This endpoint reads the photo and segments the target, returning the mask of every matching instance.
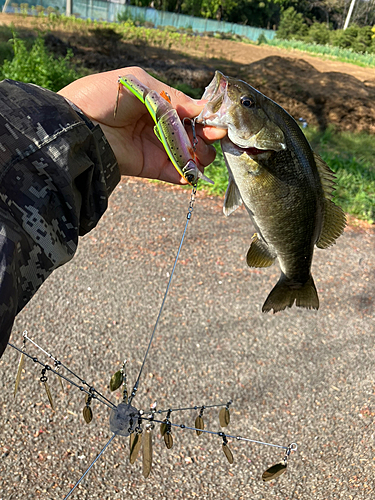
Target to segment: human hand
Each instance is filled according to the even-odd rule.
[[[117,159],[121,174],[156,179],[178,184],[187,184],[171,163],[162,144],[154,133],[154,123],[144,104],[122,85],[116,117],[114,119],[114,111],[118,87],[118,77],[127,74],[132,74],[141,82],[151,89],[160,92],[164,91],[170,96],[172,105],[177,111],[181,119],[185,117],[193,118],[199,114],[204,105],[192,99],[181,92],[162,83],[138,67],[129,67],[116,70],[87,76],[76,81],[59,91],[61,95],[67,98],[79,107],[94,123],[98,123],[102,129]],[[215,159],[215,150],[210,144],[216,140],[221,139],[226,134],[226,130],[198,125],[196,132],[199,140],[196,152],[199,163],[198,167],[202,170]]]

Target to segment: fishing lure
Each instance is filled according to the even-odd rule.
[[[126,75],[118,78],[119,87],[114,112],[115,117],[117,112],[121,86],[122,85],[135,95],[146,107],[155,123],[154,132],[163,145],[172,163],[178,172],[190,185],[195,186],[200,178],[212,184],[214,183],[204,175],[197,166],[197,158],[195,152],[197,141],[195,134],[195,124],[194,120],[190,120],[193,130],[194,140],[192,144],[183,124],[176,111],[172,106],[170,98],[166,92],[159,93],[149,88],[143,84],[132,75]]]
[[[156,410],[157,402],[155,400],[149,411],[139,410],[129,402],[127,385],[126,360],[120,370],[113,374],[109,384],[111,392],[121,388],[123,399],[117,406],[105,397],[64,364],[58,360],[59,368],[63,368],[63,373],[43,362],[37,357],[33,356],[26,352],[25,347],[26,340],[30,341],[38,349],[51,358],[55,359],[28,336],[25,330],[23,345],[21,349],[10,343],[8,344],[21,353],[21,359],[28,359],[43,367],[41,380],[45,385],[48,398],[52,409],[55,408],[45,375],[47,370],[65,380],[70,386],[75,387],[86,394],[85,405],[83,409],[83,417],[87,425],[91,423],[93,416],[91,405],[92,400],[106,405],[110,410],[109,426],[112,436],[86,470],[64,498],[66,500],[70,497],[116,436],[129,437],[129,464],[134,464],[140,453],[142,460],[142,473],[145,478],[149,476],[152,469],[153,453],[153,431],[156,425],[160,423],[160,434],[164,441],[166,447],[169,451],[174,445],[172,429],[195,432],[199,436],[203,434],[213,436],[217,436],[222,439],[221,449],[229,464],[234,464],[234,456],[229,446],[228,438],[235,442],[245,442],[272,447],[285,450],[284,458],[264,471],[261,478],[265,482],[272,481],[286,472],[289,458],[292,452],[297,451],[297,443],[292,443],[287,446],[256,440],[224,432],[205,429],[203,418],[204,411],[212,409],[221,408],[218,416],[220,427],[225,428],[229,426],[231,399],[226,403],[207,405],[199,405]],[[189,411],[199,411],[193,426],[172,422],[172,413]],[[162,417],[162,413],[166,413],[166,418]],[[15,381],[18,387],[19,382]]]

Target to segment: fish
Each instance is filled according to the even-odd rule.
[[[325,249],[332,245],[343,232],[346,225],[346,217],[342,209],[332,201],[335,181],[335,175],[321,157],[314,152],[298,124],[286,110],[247,83],[216,71],[215,76],[204,92],[202,99],[208,100],[197,119],[197,123],[227,129],[227,135],[220,141],[229,175],[229,181],[225,196],[223,211],[228,216],[244,203],[256,230],[247,253],[247,266],[258,268],[269,267],[278,259],[281,272],[279,280],[269,294],[262,307],[263,312],[277,312],[294,306],[318,310],[319,299],[311,272],[314,247]]]

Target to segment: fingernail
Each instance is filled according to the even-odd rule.
[[[196,105],[200,106],[204,106],[208,101],[207,99],[203,99],[197,100],[196,99],[194,100]]]

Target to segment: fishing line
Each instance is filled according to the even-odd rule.
[[[96,462],[101,456],[116,436],[116,434],[113,434],[112,436],[105,445],[94,460],[87,469],[81,477],[76,483],[70,491],[64,498],[63,500],[67,500],[88,473]]]
[[[151,346],[157,327],[159,323],[169,290],[175,270],[185,236],[189,222],[190,221],[194,206],[196,191],[197,193],[197,188],[195,184],[192,190],[187,217],[187,218],[183,232],[179,246],[172,270],[163,299],[149,342],[138,376],[133,388],[132,392],[128,400],[129,405],[134,398],[138,389],[139,381],[148,355],[150,350]]]
[[[207,430],[194,427],[190,427],[184,424],[176,424],[168,421],[168,425],[184,430],[185,429],[195,431],[212,435],[216,435],[220,437],[224,437],[239,441],[244,441],[276,448],[287,450],[292,446],[292,451],[297,451],[297,444],[292,442],[292,445],[287,446],[270,443],[243,437],[239,436],[235,436],[221,432]],[[166,422],[160,420],[152,419],[152,421],[158,423],[162,424]],[[150,417],[139,417],[145,420],[150,420]],[[214,407],[223,406],[221,405],[214,405]]]

